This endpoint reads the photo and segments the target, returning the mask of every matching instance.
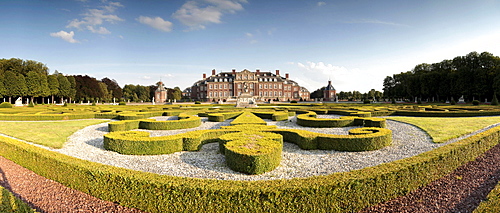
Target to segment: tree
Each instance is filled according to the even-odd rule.
[[[68,81],[69,81],[71,86],[69,96],[68,94],[69,101],[71,104],[71,100],[74,99],[75,99],[76,91],[76,81],[74,76],[67,76]]]
[[[123,91],[122,89],[114,79],[110,79],[106,77],[101,80],[101,82],[105,83],[107,87],[107,89],[110,93],[112,96],[112,98],[115,98],[119,100],[123,97]]]
[[[59,83],[56,75],[48,75],[47,80],[49,88],[49,94],[51,97],[51,104],[54,103],[55,103],[54,96],[59,94]]]
[[[71,94],[71,84],[67,78],[67,77],[61,74],[57,75],[57,80],[59,83],[59,90],[57,95],[61,98],[61,101],[59,102],[63,103],[64,101],[64,97],[69,97]]]
[[[102,102],[106,101],[110,101],[112,98],[112,91],[108,91],[108,88],[106,84],[102,82],[99,82],[99,87],[103,95],[101,98]]]
[[[168,89],[167,94],[167,98],[171,100],[180,100],[182,95],[182,92],[179,87],[175,87],[174,89]]]
[[[3,75],[1,73],[0,76],[0,98],[3,98],[6,93],[5,87],[2,79],[4,79]]]
[[[9,103],[12,103],[11,97],[15,95],[14,88],[15,88],[15,84],[17,81],[17,75],[12,71],[8,70],[4,73],[3,84],[4,82],[5,91],[5,95],[9,97]]]
[[[323,95],[323,89],[324,91],[326,87],[322,87],[314,91],[310,94],[310,98],[313,99],[321,98],[325,97]]]
[[[41,96],[43,93],[42,88],[43,90],[42,86],[41,82],[42,82],[41,76],[38,72],[34,71],[28,71],[26,79],[27,92],[26,96],[31,96],[30,104],[34,102],[34,98]]]

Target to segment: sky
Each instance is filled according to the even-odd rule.
[[[0,58],[18,58],[38,61],[47,65],[51,73],[56,70],[68,75],[87,75],[100,79],[107,77],[115,80],[122,86],[129,84],[152,85],[161,80],[170,88],[178,86],[183,89],[201,79],[204,72],[210,75],[213,68],[218,72],[241,71],[245,69],[289,73],[290,77],[311,92],[327,85],[329,79],[337,91],[354,91],[367,92],[371,89],[382,91],[384,77],[399,73],[409,71],[420,63],[435,63],[443,60],[465,55],[473,51],[480,53],[486,51],[500,56],[500,0],[382,0],[378,1],[366,0],[272,0],[76,0],[0,0]]]

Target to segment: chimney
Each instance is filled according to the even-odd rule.
[[[236,69],[232,69],[232,74],[236,74]]]
[[[276,70],[276,75],[279,76],[280,75],[279,70]]]
[[[203,73],[203,80],[207,79],[206,78],[206,73]]]
[[[288,81],[289,78],[289,73],[286,73],[285,76]]]
[[[260,75],[260,69],[256,69],[256,74],[259,75]]]
[[[212,71],[212,76],[215,76],[216,74],[216,70],[214,68]]]

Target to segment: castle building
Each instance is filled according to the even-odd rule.
[[[155,90],[154,97],[154,102],[157,103],[163,103],[167,102],[167,90],[164,85],[163,82],[159,81],[157,84],[158,88]]]
[[[328,84],[323,91],[323,100],[326,101],[337,101],[336,91],[334,87],[332,85],[330,80],[329,79]]]
[[[202,79],[194,83],[191,88],[191,98],[195,100],[210,101],[216,100],[214,101],[233,99],[241,95],[245,90],[258,101],[265,101],[276,100],[280,101],[303,100],[310,100],[310,93],[306,88],[302,87],[296,82],[289,79],[289,75],[287,72],[284,77],[280,75],[280,71],[277,69],[275,73],[269,72],[262,72],[258,69],[254,72],[245,69],[245,70],[238,72],[234,69],[230,72],[224,72],[216,73],[216,69],[212,70],[211,76],[207,76],[204,72]]]

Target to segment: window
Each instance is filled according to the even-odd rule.
[[[230,83],[229,88],[232,89],[232,84],[231,85]]]
[[[222,92],[219,92],[219,97],[222,97]]]
[[[212,89],[212,85],[210,83],[209,88]]]
[[[277,89],[277,84],[274,84],[274,89]]]
[[[227,92],[224,92],[224,97],[227,97]]]
[[[246,75],[242,78],[245,80],[247,80],[247,75]]]
[[[253,89],[254,87],[252,82],[250,85],[250,89]]]
[[[253,91],[250,91],[250,95],[253,96]]]
[[[259,89],[262,89],[262,84],[259,84]]]
[[[227,84],[224,84],[224,89],[227,89]]]
[[[264,96],[268,96],[268,92],[264,92]]]
[[[241,84],[238,84],[238,87],[236,88],[240,89],[241,88]]]
[[[259,92],[259,96],[262,96],[264,94],[261,92]]]
[[[277,96],[277,92],[275,90],[274,92],[274,96]]]
[[[264,88],[267,89],[268,88],[266,83],[265,85],[264,83]]]
[[[279,96],[281,97],[282,96],[282,92],[280,90],[279,92]]]
[[[209,95],[209,97],[212,97],[212,92],[210,92]]]

